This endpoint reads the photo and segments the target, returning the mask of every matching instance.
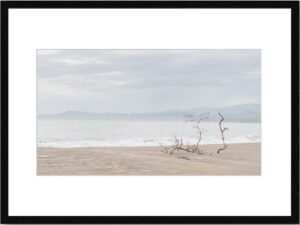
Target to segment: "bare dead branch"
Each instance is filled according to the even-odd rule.
[[[188,115],[188,120],[187,118],[186,122],[194,122],[196,123],[194,127],[196,130],[198,138],[196,144],[191,147],[192,152],[197,152],[195,153],[201,154],[200,146],[202,139],[203,130],[200,127],[200,125],[201,121],[205,120],[209,120],[208,115],[209,117],[209,113],[203,113],[197,116],[193,115],[192,114]]]
[[[219,152],[225,150],[228,146],[225,142],[224,133],[226,130],[230,130],[229,129],[225,127],[226,128],[222,128],[222,123],[224,120],[224,118],[220,112],[219,114],[221,118],[219,122],[219,127],[221,134],[221,136],[223,147],[218,149],[217,154],[221,153]]]
[[[173,136],[174,144],[170,146],[165,146],[161,145],[161,146],[163,149],[162,151],[167,153],[172,154],[175,152],[173,151],[178,151],[182,150],[188,152],[190,152],[190,150],[188,146],[184,147],[183,140],[181,137],[180,139],[175,135]]]
[[[190,153],[204,154],[204,150],[200,148],[200,147],[202,143],[203,134],[204,130],[200,126],[202,121],[205,120],[209,120],[209,113],[203,113],[199,115],[189,114],[185,114],[185,122],[191,122],[196,124],[193,126],[196,130],[198,139],[196,143],[191,145],[188,143],[184,144],[183,139],[176,136],[173,136],[173,140],[174,144],[170,146],[160,146],[164,149],[162,151],[167,153],[172,154],[176,151],[184,151]]]

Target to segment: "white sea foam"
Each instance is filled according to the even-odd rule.
[[[126,147],[149,146],[158,146],[162,145],[166,146],[174,144],[174,140],[167,138],[159,138],[155,139],[135,139],[113,140],[92,140],[70,141],[63,140],[59,141],[38,141],[37,146],[39,147],[96,147]],[[230,144],[231,143],[258,143],[262,140],[260,138],[254,135],[237,137],[226,140],[226,143]],[[209,140],[205,140],[200,143],[202,144],[222,144],[221,139],[217,139],[209,138]],[[197,139],[189,138],[182,138],[184,144],[193,144],[197,142]]]

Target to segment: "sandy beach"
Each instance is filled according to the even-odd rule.
[[[114,147],[72,148],[38,148],[37,153],[37,175],[260,175],[261,171],[261,158],[260,143],[230,144],[229,147],[218,155],[216,152],[219,146],[217,145],[207,145],[202,147],[205,148],[205,155],[198,155],[194,153],[176,152],[172,155],[162,152],[162,147]]]

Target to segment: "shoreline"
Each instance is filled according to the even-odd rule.
[[[143,145],[145,146],[79,146],[73,147],[75,146],[69,147],[65,147],[47,146],[48,147],[41,146],[37,146],[38,151],[39,150],[46,149],[87,149],[93,149],[110,148],[158,148],[162,147],[157,145],[149,146]],[[243,142],[239,143],[225,143],[228,145],[253,144],[261,144],[261,142]],[[217,145],[221,146],[221,144],[203,144],[199,146],[206,146],[210,145],[219,146]],[[170,146],[172,145],[163,145],[166,147]]]
[[[85,147],[55,148],[41,147],[37,148],[37,175],[74,175],[72,176],[83,175],[261,175],[261,143],[237,143],[235,144],[229,144],[228,148],[218,155],[216,152],[221,145],[211,144],[199,146],[205,149],[206,154],[202,155],[180,151],[175,151],[172,155],[162,152],[163,148],[159,146],[154,147],[150,146],[138,147]]]

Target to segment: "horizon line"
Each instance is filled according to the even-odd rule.
[[[246,103],[244,104],[236,104],[232,105],[215,107],[211,106],[200,106],[187,109],[169,109],[158,111],[139,112],[114,112],[110,111],[102,112],[89,111],[71,110],[66,110],[62,112],[50,113],[42,113],[38,114],[37,112],[37,116],[46,115],[57,115],[66,113],[70,112],[81,113],[102,114],[108,113],[115,114],[142,114],[159,113],[171,111],[176,111],[183,112],[199,108],[224,108],[237,106],[250,105],[261,105],[261,103]]]

